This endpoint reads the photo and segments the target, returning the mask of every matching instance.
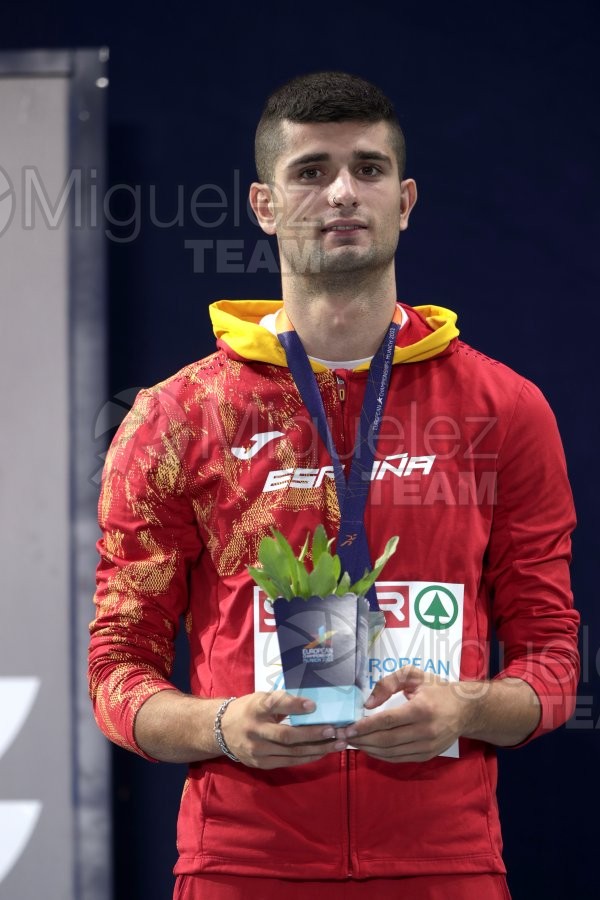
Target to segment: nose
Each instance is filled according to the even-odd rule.
[[[342,207],[356,207],[358,203],[356,188],[352,175],[347,170],[339,172],[336,178],[332,181],[329,191],[329,204],[333,207],[337,208]]]

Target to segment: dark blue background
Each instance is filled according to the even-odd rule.
[[[111,51],[109,101],[109,183],[140,186],[141,231],[134,240],[110,241],[110,394],[157,381],[214,348],[206,308],[218,297],[276,297],[279,289],[277,274],[219,273],[214,256],[206,255],[205,272],[196,272],[185,240],[242,240],[246,265],[259,234],[245,212],[245,186],[253,177],[252,134],[266,94],[288,77],[318,68],[342,68],[378,82],[395,102],[408,141],[408,174],[417,179],[421,196],[398,254],[399,297],[412,304],[437,303],[458,310],[463,339],[535,380],[551,402],[563,435],[580,521],[575,538],[574,587],[582,616],[583,675],[578,716],[567,727],[516,752],[502,752],[500,799],[513,900],[597,897],[595,864],[598,802],[600,632],[597,607],[597,482],[598,190],[598,5],[594,2],[453,3],[233,4],[107,2],[100,5],[37,1],[3,6],[2,49],[109,45]],[[114,780],[116,900],[158,900],[170,896],[178,795],[183,775],[180,767],[154,766],[115,750]],[[202,228],[193,222],[189,204],[194,188],[211,183],[222,186],[230,208],[220,228]],[[166,222],[177,213],[177,185],[184,186],[184,224],[160,229],[150,221],[150,186],[155,185],[157,217]],[[111,209],[121,221],[132,212],[132,198],[117,189]],[[235,220],[234,170],[239,170],[243,197]],[[126,238],[134,229],[119,225],[114,234]]]

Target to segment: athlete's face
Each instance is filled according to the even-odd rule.
[[[348,272],[392,266],[400,232],[407,227],[409,215],[416,198],[416,186],[411,179],[400,181],[397,163],[386,124],[349,121],[336,123],[284,123],[284,149],[276,161],[274,185],[252,185],[251,201],[262,228],[268,233],[277,235],[283,272],[296,274]]]

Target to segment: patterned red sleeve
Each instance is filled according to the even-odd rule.
[[[187,571],[202,551],[194,512],[185,491],[190,475],[186,465],[187,451],[194,434],[173,386],[141,392],[116,435],[107,456],[99,504],[99,521],[103,534],[98,543],[100,561],[97,572],[96,616],[90,627],[89,684],[97,723],[111,741],[145,756],[133,738],[134,719],[140,707],[153,693],[174,687],[169,680],[174,656],[174,642],[180,618],[187,608]]]
[[[573,607],[569,573],[571,550],[570,535],[575,525],[575,515],[562,446],[554,417],[544,397],[533,384],[525,382],[498,460],[498,492],[486,571],[486,579],[493,603],[494,621],[500,646],[502,669],[497,678],[516,677],[528,682],[542,702],[540,724],[527,740],[560,726],[573,713],[579,674],[579,659],[577,643],[579,615]]]

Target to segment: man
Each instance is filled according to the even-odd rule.
[[[350,898],[508,898],[495,795],[495,746],[518,745],[563,723],[573,708],[578,669],[576,644],[578,617],[569,590],[568,566],[574,518],[563,455],[553,416],[539,391],[524,378],[457,341],[456,315],[441,307],[411,308],[396,302],[395,248],[417,198],[415,182],[404,176],[404,139],[391,104],[374,85],[344,73],[320,73],[295,79],[270,97],[256,132],[257,181],[249,196],[261,228],[278,239],[284,301],[223,301],[210,307],[219,350],[139,396],[108,452],[100,505],[101,557],[90,657],[90,685],[98,722],[110,739],[151,759],[190,763],[178,824],[177,898]],[[265,628],[264,603],[247,573],[263,536],[276,526],[298,548],[320,521],[332,537],[340,527],[340,490],[333,475],[332,455],[344,460],[346,477],[353,459],[368,460],[369,495],[358,525],[374,560],[391,534],[400,534],[400,549],[386,567],[385,578],[411,618],[437,649],[452,621],[462,623],[452,654],[458,654],[458,681],[427,672],[418,655],[397,655],[394,671],[381,666],[363,718],[347,727],[286,724],[285,716],[313,711],[313,702],[278,691],[257,690],[273,662],[258,652]],[[295,360],[305,352],[310,358],[333,445],[315,431]],[[181,694],[169,681],[178,619],[184,614],[191,650],[191,695]],[[376,359],[389,351],[389,385],[377,383],[385,404],[377,442],[368,397]],[[503,671],[489,681],[488,644],[493,624],[503,647]]]

